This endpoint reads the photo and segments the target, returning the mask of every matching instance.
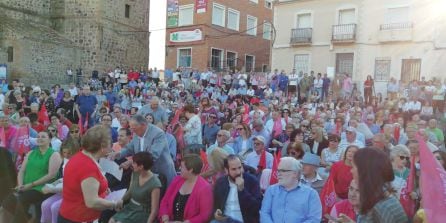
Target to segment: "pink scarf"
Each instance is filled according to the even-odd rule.
[[[280,118],[274,121],[273,130],[272,129],[273,133],[273,137],[275,138],[278,137],[281,133],[283,128],[282,125],[281,119]]]

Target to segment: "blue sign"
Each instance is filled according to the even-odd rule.
[[[0,79],[6,79],[7,71],[7,65],[5,64],[0,64]]]

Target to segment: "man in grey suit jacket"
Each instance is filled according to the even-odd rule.
[[[176,174],[174,163],[170,154],[166,136],[163,130],[154,125],[148,123],[146,119],[141,115],[134,115],[129,122],[130,129],[135,135],[131,141],[122,149],[120,153],[114,154],[113,153],[112,158],[122,158],[133,155],[139,152],[145,151],[151,153],[154,160],[154,164],[151,170],[155,173],[162,174],[167,178],[168,186]],[[132,161],[126,161],[120,165],[124,169],[131,167]]]

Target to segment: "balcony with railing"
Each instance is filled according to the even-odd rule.
[[[342,24],[340,25],[333,25],[332,36],[332,42],[335,43],[348,43],[355,42],[356,38],[356,24]]]
[[[311,45],[312,41],[312,28],[295,28],[297,29],[292,29],[291,32],[290,44],[293,45]]]
[[[413,30],[413,24],[410,22],[406,22],[404,23],[394,23],[384,24],[380,25],[379,34],[378,33],[378,38],[380,42],[393,42],[406,41],[410,41],[412,40]]]

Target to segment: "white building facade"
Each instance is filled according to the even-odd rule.
[[[280,0],[275,3],[274,12],[274,26],[276,33],[276,37],[272,50],[272,68],[307,73],[327,73],[331,76],[346,73],[352,77],[360,86],[369,74],[374,78],[377,91],[385,90],[385,85],[391,77],[406,82],[424,77],[428,80],[435,77],[442,79],[446,78],[446,0]]]

